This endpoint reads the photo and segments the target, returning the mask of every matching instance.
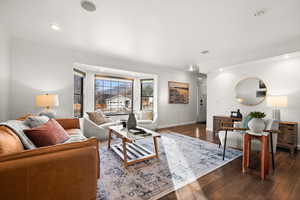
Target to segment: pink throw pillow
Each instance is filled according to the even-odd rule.
[[[47,123],[31,129],[24,130],[24,132],[34,144],[38,147],[40,147],[54,145],[61,143],[69,139],[69,135],[67,133],[59,123],[54,119],[50,119]]]

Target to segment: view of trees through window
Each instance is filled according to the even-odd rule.
[[[74,102],[73,107],[74,117],[78,117],[77,118],[83,117],[83,86],[85,74],[82,72],[75,70],[74,71]]]
[[[149,79],[145,80],[141,80],[141,110],[153,110],[153,100],[154,102],[153,93],[153,79]]]
[[[104,113],[109,114],[127,114],[131,112],[132,111],[133,93],[133,80],[130,80],[114,78],[98,77],[96,75],[95,80],[95,109],[101,109]]]

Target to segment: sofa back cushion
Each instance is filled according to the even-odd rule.
[[[52,119],[51,118],[48,122],[42,125],[35,128],[24,130],[25,133],[30,139],[37,147],[47,146],[54,145],[62,143],[68,139],[69,139],[69,137],[67,133],[63,128],[56,120]]]
[[[24,150],[23,144],[22,143],[16,134],[8,128],[4,126],[0,126],[0,156],[9,154],[16,153],[20,152]]]

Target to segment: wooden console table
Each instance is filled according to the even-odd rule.
[[[296,149],[297,149],[298,135],[298,123],[296,122],[286,122],[282,121],[281,123],[280,121],[279,128],[280,132],[278,135],[278,141],[277,146],[282,148],[286,148],[290,150],[291,154],[294,154]]]

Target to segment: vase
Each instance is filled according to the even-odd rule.
[[[253,119],[249,121],[248,126],[250,130],[256,133],[261,133],[265,128],[265,123],[263,119],[259,118],[253,118]]]
[[[128,119],[127,123],[127,127],[128,131],[130,129],[136,128],[137,122],[135,116],[135,114],[134,113],[130,113]]]

